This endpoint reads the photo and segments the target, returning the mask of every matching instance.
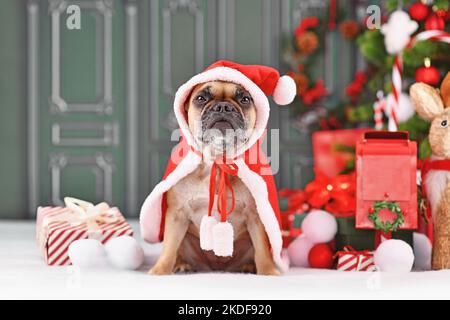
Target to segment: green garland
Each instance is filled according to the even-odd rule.
[[[368,217],[374,224],[375,229],[380,230],[384,232],[393,232],[397,230],[404,222],[404,216],[402,210],[397,202],[387,201],[376,201],[373,206],[371,212]],[[388,221],[384,222],[382,221],[379,215],[379,211],[383,209],[387,209],[397,215],[393,222]]]

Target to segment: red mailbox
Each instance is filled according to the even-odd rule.
[[[356,228],[365,229],[375,229],[387,234],[400,229],[418,229],[416,166],[417,162],[417,144],[413,141],[409,141],[409,132],[395,132],[374,131],[365,133],[364,138],[356,144],[356,171],[357,177]]]

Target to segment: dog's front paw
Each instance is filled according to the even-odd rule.
[[[270,267],[272,268],[267,268],[257,269],[257,275],[262,275],[277,276],[281,275],[281,272],[275,267]]]
[[[172,274],[172,268],[169,268],[166,266],[158,264],[157,264],[147,272],[149,273],[147,274],[154,275],[168,275]]]
[[[177,263],[174,268],[173,271],[175,273],[189,273],[194,271],[191,265],[187,263]]]

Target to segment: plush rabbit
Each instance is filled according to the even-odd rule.
[[[425,184],[426,193],[431,205],[431,209],[433,220],[433,242],[432,265],[432,269],[450,269],[450,71],[443,81],[440,90],[434,88],[424,83],[418,83],[411,85],[410,94],[418,113],[422,118],[432,121],[429,134],[429,140],[433,155],[425,168],[426,175],[423,180]]]

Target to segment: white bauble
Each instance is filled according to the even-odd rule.
[[[101,242],[95,239],[82,239],[73,242],[69,245],[68,252],[69,257],[73,265],[81,267],[106,267],[108,263],[107,264],[106,252],[104,247]]]
[[[419,233],[415,232],[413,235],[413,243],[415,260],[414,261],[414,265],[415,269],[422,270],[422,271],[431,270],[432,245],[430,241],[426,235]]]
[[[406,46],[409,42],[412,34],[416,31],[418,27],[418,23],[410,18],[406,12],[399,10],[392,12],[389,18],[388,22],[381,27],[381,31],[385,36],[384,40],[386,49],[389,54],[395,55],[401,52]]]
[[[405,93],[401,93],[399,97],[399,102],[397,110],[397,118],[399,123],[402,123],[408,121],[415,113],[415,108],[408,94]],[[387,96],[387,104],[388,106],[392,106],[395,101],[392,93]]]
[[[291,266],[306,268],[310,267],[309,266],[308,256],[311,249],[315,244],[311,241],[305,236],[301,235],[292,242],[289,246],[287,250]]]
[[[312,210],[305,218],[301,226],[302,231],[307,238],[315,244],[320,243],[326,243],[334,239],[337,232],[337,225],[336,218],[331,214],[325,211],[319,210]]]
[[[144,253],[142,248],[135,238],[128,236],[119,236],[121,237],[114,238],[108,241],[105,245],[105,247],[108,259],[112,265],[118,268],[123,269],[134,270],[140,267],[144,260]]]
[[[402,273],[411,271],[414,261],[414,255],[412,247],[404,241],[395,239],[389,239],[391,240],[386,240],[379,245],[374,254],[374,262],[377,267],[382,271],[387,272],[395,272]]]

